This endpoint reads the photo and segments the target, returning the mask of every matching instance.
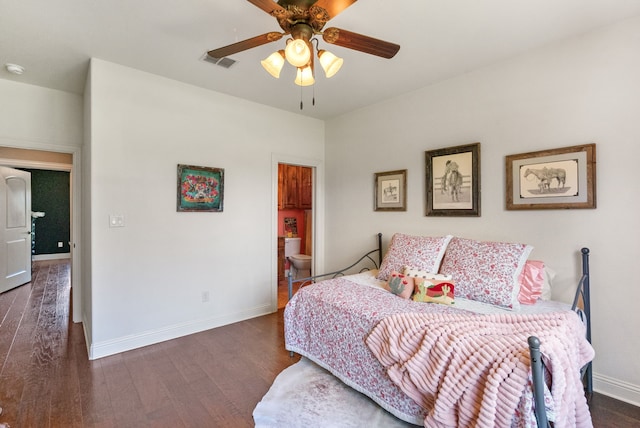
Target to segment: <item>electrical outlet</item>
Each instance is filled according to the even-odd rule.
[[[58,248],[62,248],[63,246],[63,242],[58,242]]]
[[[202,293],[201,298],[203,303],[209,302],[210,297],[209,292],[210,291],[202,291]]]

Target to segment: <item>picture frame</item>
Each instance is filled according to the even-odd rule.
[[[374,176],[374,211],[406,211],[407,207],[406,189],[407,169],[375,173]]]
[[[480,188],[480,142],[476,143],[432,150],[425,152],[426,194],[426,216],[474,216],[479,217],[481,213]]]
[[[506,156],[506,210],[557,209],[589,209],[596,208],[596,144],[592,143],[547,150],[510,155]]]
[[[224,188],[224,169],[208,167],[178,164],[177,169],[177,212],[223,212]]]

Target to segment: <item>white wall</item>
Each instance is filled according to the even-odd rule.
[[[92,195],[89,177],[91,177],[91,129],[92,106],[91,87],[91,68],[89,70],[85,84],[83,114],[83,129],[84,143],[82,155],[82,160],[83,166],[82,170],[84,186],[82,188],[82,210],[83,214],[81,252],[82,250],[82,282],[83,286],[82,301],[82,310],[81,317],[82,319],[87,347],[93,343],[92,290],[92,268],[91,264],[92,256],[91,250],[92,235],[91,231],[92,225],[91,217],[92,209],[91,205],[92,199]]]
[[[531,243],[535,248],[532,258],[545,260],[558,274],[554,290],[554,298],[570,302],[579,273],[579,249],[584,246],[591,248],[592,298],[595,389],[640,405],[640,342],[636,330],[640,323],[640,288],[636,284],[637,270],[634,265],[640,260],[640,206],[638,169],[636,163],[640,156],[640,20],[634,19],[576,38],[536,50],[512,59],[337,118],[327,122],[326,161],[326,239],[328,268],[335,267],[364,248],[374,246],[374,233],[383,232],[387,243],[394,232],[428,235],[452,234],[479,239]],[[592,143],[597,144],[597,210],[505,211],[505,155]],[[481,218],[438,218],[425,216],[425,151],[475,142],[481,142]],[[408,210],[404,212],[373,212],[373,173],[408,168]]]
[[[91,356],[95,358],[139,346],[271,312],[277,307],[274,232],[273,155],[280,153],[321,164],[324,158],[324,123],[99,60],[92,60],[90,92],[90,172],[85,178],[91,189],[91,267],[92,330]],[[177,164],[224,168],[224,211],[220,213],[176,213]],[[109,228],[109,214],[125,216],[125,228]],[[203,304],[201,297],[205,291],[210,293],[210,301]]]
[[[0,145],[11,147],[51,149],[57,151],[64,149],[79,147],[82,145],[82,97],[76,94],[0,79]]]

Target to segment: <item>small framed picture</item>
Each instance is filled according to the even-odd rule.
[[[179,164],[177,170],[177,212],[223,212],[224,183],[224,169]]]
[[[506,210],[513,210],[591,208],[596,208],[596,188],[595,184],[596,166],[596,158],[595,143],[548,150],[525,153],[506,156]]]
[[[406,211],[406,184],[407,170],[397,170],[387,172],[375,173],[375,178],[374,185],[375,193],[374,197],[375,203],[374,211]]]
[[[426,216],[480,216],[480,142],[467,145],[464,145],[427,151],[425,164],[426,176]]]

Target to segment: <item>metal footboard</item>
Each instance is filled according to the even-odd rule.
[[[541,357],[540,348],[540,340],[534,336],[530,336],[528,339],[531,361],[535,414],[537,422],[538,428],[547,428],[551,427],[550,423],[547,418],[544,399],[544,364]],[[586,326],[586,338],[591,344],[591,328],[590,295],[589,248],[582,248],[582,275],[577,288],[572,306],[572,310],[577,312],[581,317]],[[581,370],[581,375],[584,385],[585,393],[589,395],[593,392],[592,375],[592,362],[588,362]],[[582,308],[579,307],[581,301]]]

